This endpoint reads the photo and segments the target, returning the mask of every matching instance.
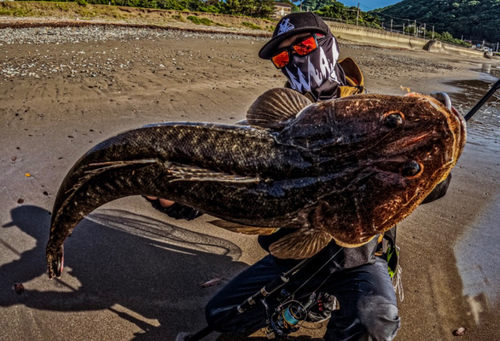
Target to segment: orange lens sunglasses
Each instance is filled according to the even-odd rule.
[[[295,53],[301,56],[304,56],[314,51],[318,48],[318,38],[324,37],[324,35],[318,33],[305,38],[302,38],[291,45],[285,48],[279,50],[276,54],[271,57],[271,59],[276,68],[280,69],[287,65],[290,61],[291,57],[290,58],[291,54]]]

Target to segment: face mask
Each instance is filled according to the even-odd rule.
[[[281,69],[284,74],[289,80],[290,87],[304,94],[311,93],[316,100],[320,100],[329,99],[337,96],[338,87],[345,84],[345,77],[342,69],[338,66],[337,62],[339,55],[338,45],[333,35],[329,34],[318,41],[319,47],[314,51],[304,56],[293,54],[290,63]]]

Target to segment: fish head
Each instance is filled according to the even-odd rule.
[[[368,149],[368,154],[362,158],[364,163],[378,167],[398,176],[405,184],[406,188],[434,187],[438,183],[444,180],[455,165],[463,150],[466,142],[466,124],[461,114],[451,106],[451,102],[445,93],[437,93],[432,96],[412,93],[402,97],[382,96],[382,102],[386,101],[388,109],[382,110],[383,114],[379,117],[381,130],[390,129]]]
[[[423,131],[430,130],[429,126],[449,115],[455,118],[447,123],[457,127],[464,126],[463,120],[456,110],[448,103],[450,108],[447,108],[445,103],[450,98],[445,94],[439,93],[441,100],[425,95],[412,93],[405,96],[371,95],[358,95],[311,104],[300,111],[279,133],[276,139],[278,143],[291,145],[315,152],[330,153],[337,158],[353,153],[358,154],[362,151],[371,149],[374,143],[387,139],[397,139],[403,134],[418,134],[419,129]],[[436,116],[434,112],[441,112],[442,116]],[[461,123],[456,122],[457,118]]]
[[[318,108],[328,112],[328,120],[332,126],[330,130],[333,145],[321,146],[321,153],[335,156],[329,165],[334,181],[342,183],[341,189],[324,196],[315,213],[315,224],[329,231],[338,244],[352,247],[365,244],[377,235],[389,229],[410,214],[440,182],[446,178],[456,163],[465,145],[466,137],[465,122],[461,115],[442,98],[448,99],[446,95],[431,96],[411,93],[405,96],[367,95],[359,95],[316,105],[312,111],[315,115],[319,115]]]

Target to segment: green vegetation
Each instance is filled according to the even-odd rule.
[[[302,3],[302,7],[303,11],[314,11],[319,10],[324,7],[327,6],[332,5],[339,4],[343,6],[342,4],[337,2],[333,0],[303,0]]]
[[[269,18],[274,12],[274,0],[76,0],[80,5],[85,6],[85,4],[95,4],[136,7],[173,10],[218,13],[224,14],[239,15],[262,18]]]
[[[500,0],[469,1],[461,0],[405,0],[395,5],[367,13],[359,11],[357,7],[346,7],[342,3],[331,0],[304,0],[302,4],[303,10],[314,8],[315,13],[326,18],[373,28],[389,27],[392,18],[395,29],[401,31],[404,23],[405,34],[413,35],[418,28],[418,35],[463,45],[470,46],[468,40],[478,44],[484,40],[495,43],[500,40]],[[62,2],[52,1],[22,1],[0,2],[0,15],[23,17],[32,16],[63,16],[70,12],[82,19],[98,18],[111,18],[125,20],[140,11],[140,16],[144,16],[144,7],[147,12],[156,13],[156,9],[162,9],[186,12],[181,15],[174,13],[166,14],[170,19],[184,21],[189,20],[198,25],[225,25],[213,17],[205,18],[198,12],[216,13],[261,18],[269,18],[274,11],[274,0],[78,0]],[[273,31],[274,27],[258,20],[254,24],[251,18],[241,20],[239,25],[252,29]],[[291,0],[280,0],[292,4],[292,11],[298,10]],[[134,10],[125,7],[143,7]],[[417,19],[417,28],[413,25]]]
[[[358,17],[358,9],[355,7],[345,7],[341,2],[336,2],[331,5],[323,7],[314,12],[322,17],[326,17],[340,20],[347,23],[352,24],[357,24],[361,26],[365,26],[377,28],[381,28],[380,22],[378,17],[369,14],[365,12],[360,11]]]
[[[242,25],[251,29],[261,30],[262,28],[259,26],[252,23],[246,22],[242,22]]]
[[[76,2],[40,2],[8,1],[0,2],[0,15],[4,16],[23,17],[38,17],[53,16],[57,17],[64,16],[70,12],[82,18],[90,18],[99,15],[103,17],[116,17],[116,13],[114,12],[114,8],[106,6],[104,10],[89,9],[86,4],[86,0],[79,0],[79,4]]]
[[[479,43],[485,40],[491,42],[496,42],[500,41],[500,0],[484,0],[480,1],[460,0],[405,0],[397,4],[373,11],[372,14],[377,14],[388,23],[392,18],[393,22],[397,22],[401,25],[405,19],[416,20],[418,26],[422,23],[426,23],[427,31],[431,31],[433,25],[436,32],[440,32],[438,38],[445,41],[458,42],[462,43],[462,40],[453,37],[463,37],[464,40],[472,40],[473,43]],[[406,25],[410,22],[406,20]]]
[[[172,18],[177,20],[185,22],[187,20],[181,15],[172,15]]]
[[[0,15],[14,17],[49,17],[65,19],[71,19],[78,18],[82,20],[94,19],[109,20],[113,21],[118,20],[126,22],[143,23],[158,25],[164,25],[169,22],[178,21],[186,22],[189,21],[201,25],[213,26],[249,28],[270,31],[274,31],[273,21],[265,19],[244,17],[242,16],[235,17],[222,15],[216,15],[209,13],[193,12],[186,10],[168,10],[124,7],[124,6],[101,5],[89,4],[89,0],[82,0],[80,5],[76,2],[26,1],[0,1]]]
[[[214,22],[207,18],[200,18],[196,16],[188,16],[187,19],[191,21],[195,24],[201,24],[209,26],[214,24]]]
[[[7,16],[22,17],[31,16],[32,12],[28,9],[24,8],[12,8],[0,6],[0,16]]]

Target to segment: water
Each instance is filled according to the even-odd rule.
[[[500,90],[498,90],[476,113],[467,124],[468,139],[468,143],[475,146],[479,151],[490,152],[500,152]],[[453,106],[465,115],[471,110],[474,106],[488,91],[491,87],[500,77],[500,68],[489,64],[483,64],[481,71],[481,77],[474,80],[468,80],[458,81],[447,83],[453,86],[461,89],[461,93],[449,93],[452,100]]]
[[[468,139],[466,148],[468,161],[467,171],[473,171],[475,176],[488,184],[488,198],[477,189],[470,191],[472,198],[465,198],[469,204],[477,203],[480,209],[467,225],[467,229],[463,235],[459,237],[454,246],[454,251],[463,285],[463,293],[476,323],[481,324],[481,313],[487,311],[489,307],[500,307],[500,249],[498,245],[500,241],[500,229],[498,225],[500,218],[500,186],[498,181],[500,170],[500,90],[498,90],[468,122],[467,127]],[[493,84],[497,82],[500,77],[500,68],[488,64],[484,64],[479,78],[474,80],[456,81],[449,84],[461,89],[461,93],[450,93],[453,105],[465,115],[489,90]]]

